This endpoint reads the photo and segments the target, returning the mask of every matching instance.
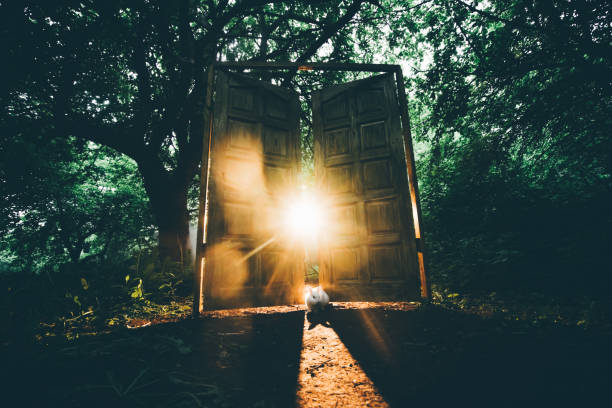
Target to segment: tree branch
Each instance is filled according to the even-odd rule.
[[[315,55],[319,48],[323,45],[335,34],[347,24],[349,23],[352,18],[356,15],[360,8],[364,0],[355,0],[347,9],[346,13],[335,22],[335,23],[328,26],[324,29],[320,37],[308,48],[304,52],[297,60],[298,63],[307,62],[311,57]]]
[[[146,126],[149,121],[152,109],[151,102],[151,87],[150,74],[147,67],[146,62],[145,38],[146,30],[142,21],[140,21],[137,26],[137,37],[135,42],[135,46],[133,58],[134,69],[137,74],[139,108],[137,111],[137,116],[139,119],[142,134],[146,134]]]
[[[143,145],[138,138],[134,136],[134,130],[132,126],[126,126],[125,124],[115,125],[107,125],[73,113],[70,119],[63,120],[61,124],[61,132],[84,140],[89,140],[102,145],[110,147],[128,156],[137,161],[140,160],[144,152]],[[120,126],[122,130],[119,130]]]
[[[273,16],[278,17],[279,20],[284,21],[291,20],[298,21],[303,23],[315,25],[321,27],[323,23],[313,18],[308,17],[303,15],[299,15],[291,12],[280,14],[271,12],[266,14]]]
[[[344,15],[338,19],[335,23],[330,25],[325,28],[317,40],[308,47],[296,61],[298,63],[303,63],[308,61],[311,57],[315,55],[318,50],[322,46],[334,35],[341,29],[350,22],[353,17],[358,13],[363,2],[363,0],[355,0],[347,9]],[[289,83],[296,73],[291,71],[284,77],[283,82],[285,85]]]

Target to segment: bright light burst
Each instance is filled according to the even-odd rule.
[[[286,208],[284,216],[284,223],[287,230],[294,238],[308,239],[312,239],[316,238],[323,224],[323,211],[320,199],[313,194],[303,189],[296,197],[288,202]]]

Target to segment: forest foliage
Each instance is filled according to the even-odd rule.
[[[206,68],[214,59],[264,61],[333,61],[402,63],[408,88],[413,136],[415,140],[429,270],[437,300],[453,302],[464,295],[485,296],[491,301],[534,301],[527,294],[577,300],[582,309],[597,310],[612,283],[607,253],[612,231],[612,82],[612,6],[606,1],[467,0],[381,1],[184,1],[175,3],[150,1],[28,3],[27,7],[2,3],[2,49],[9,62],[1,84],[0,147],[0,265],[8,327],[69,315],[103,311],[130,300],[174,299],[189,292],[191,268],[186,236],[189,219],[193,219],[203,123]],[[297,89],[303,101],[303,151],[307,170],[312,157],[308,94],[315,88],[356,78],[355,73],[261,74],[259,78]],[[164,230],[172,239],[163,241]]]

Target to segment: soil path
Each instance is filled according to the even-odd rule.
[[[300,363],[299,382],[297,394],[297,405],[301,407],[385,407],[389,406],[356,360],[352,356],[331,326],[325,321],[316,322],[316,317],[307,316],[304,323],[303,343]]]
[[[337,303],[332,311],[322,316],[307,315],[302,305],[207,312],[200,318],[134,329],[124,329],[108,335],[95,336],[68,343],[58,338],[43,346],[18,346],[2,350],[2,406],[113,407],[244,407],[263,408],[308,407],[351,407],[464,406],[477,407],[584,406],[609,401],[608,390],[612,380],[612,336],[607,332],[591,331],[573,327],[529,327],[497,317],[484,317],[437,307],[417,308],[411,303]]]

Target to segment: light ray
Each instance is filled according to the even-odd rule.
[[[235,264],[237,265],[242,263],[249,259],[249,258],[262,250],[272,243],[276,240],[276,236],[274,236],[262,244],[255,248],[239,259],[237,260]]]
[[[313,406],[330,408],[346,406],[363,407],[386,408],[390,406],[375,385],[352,355],[333,328],[320,325],[311,328],[307,318],[305,317],[302,348],[301,352],[296,405],[304,408]]]

